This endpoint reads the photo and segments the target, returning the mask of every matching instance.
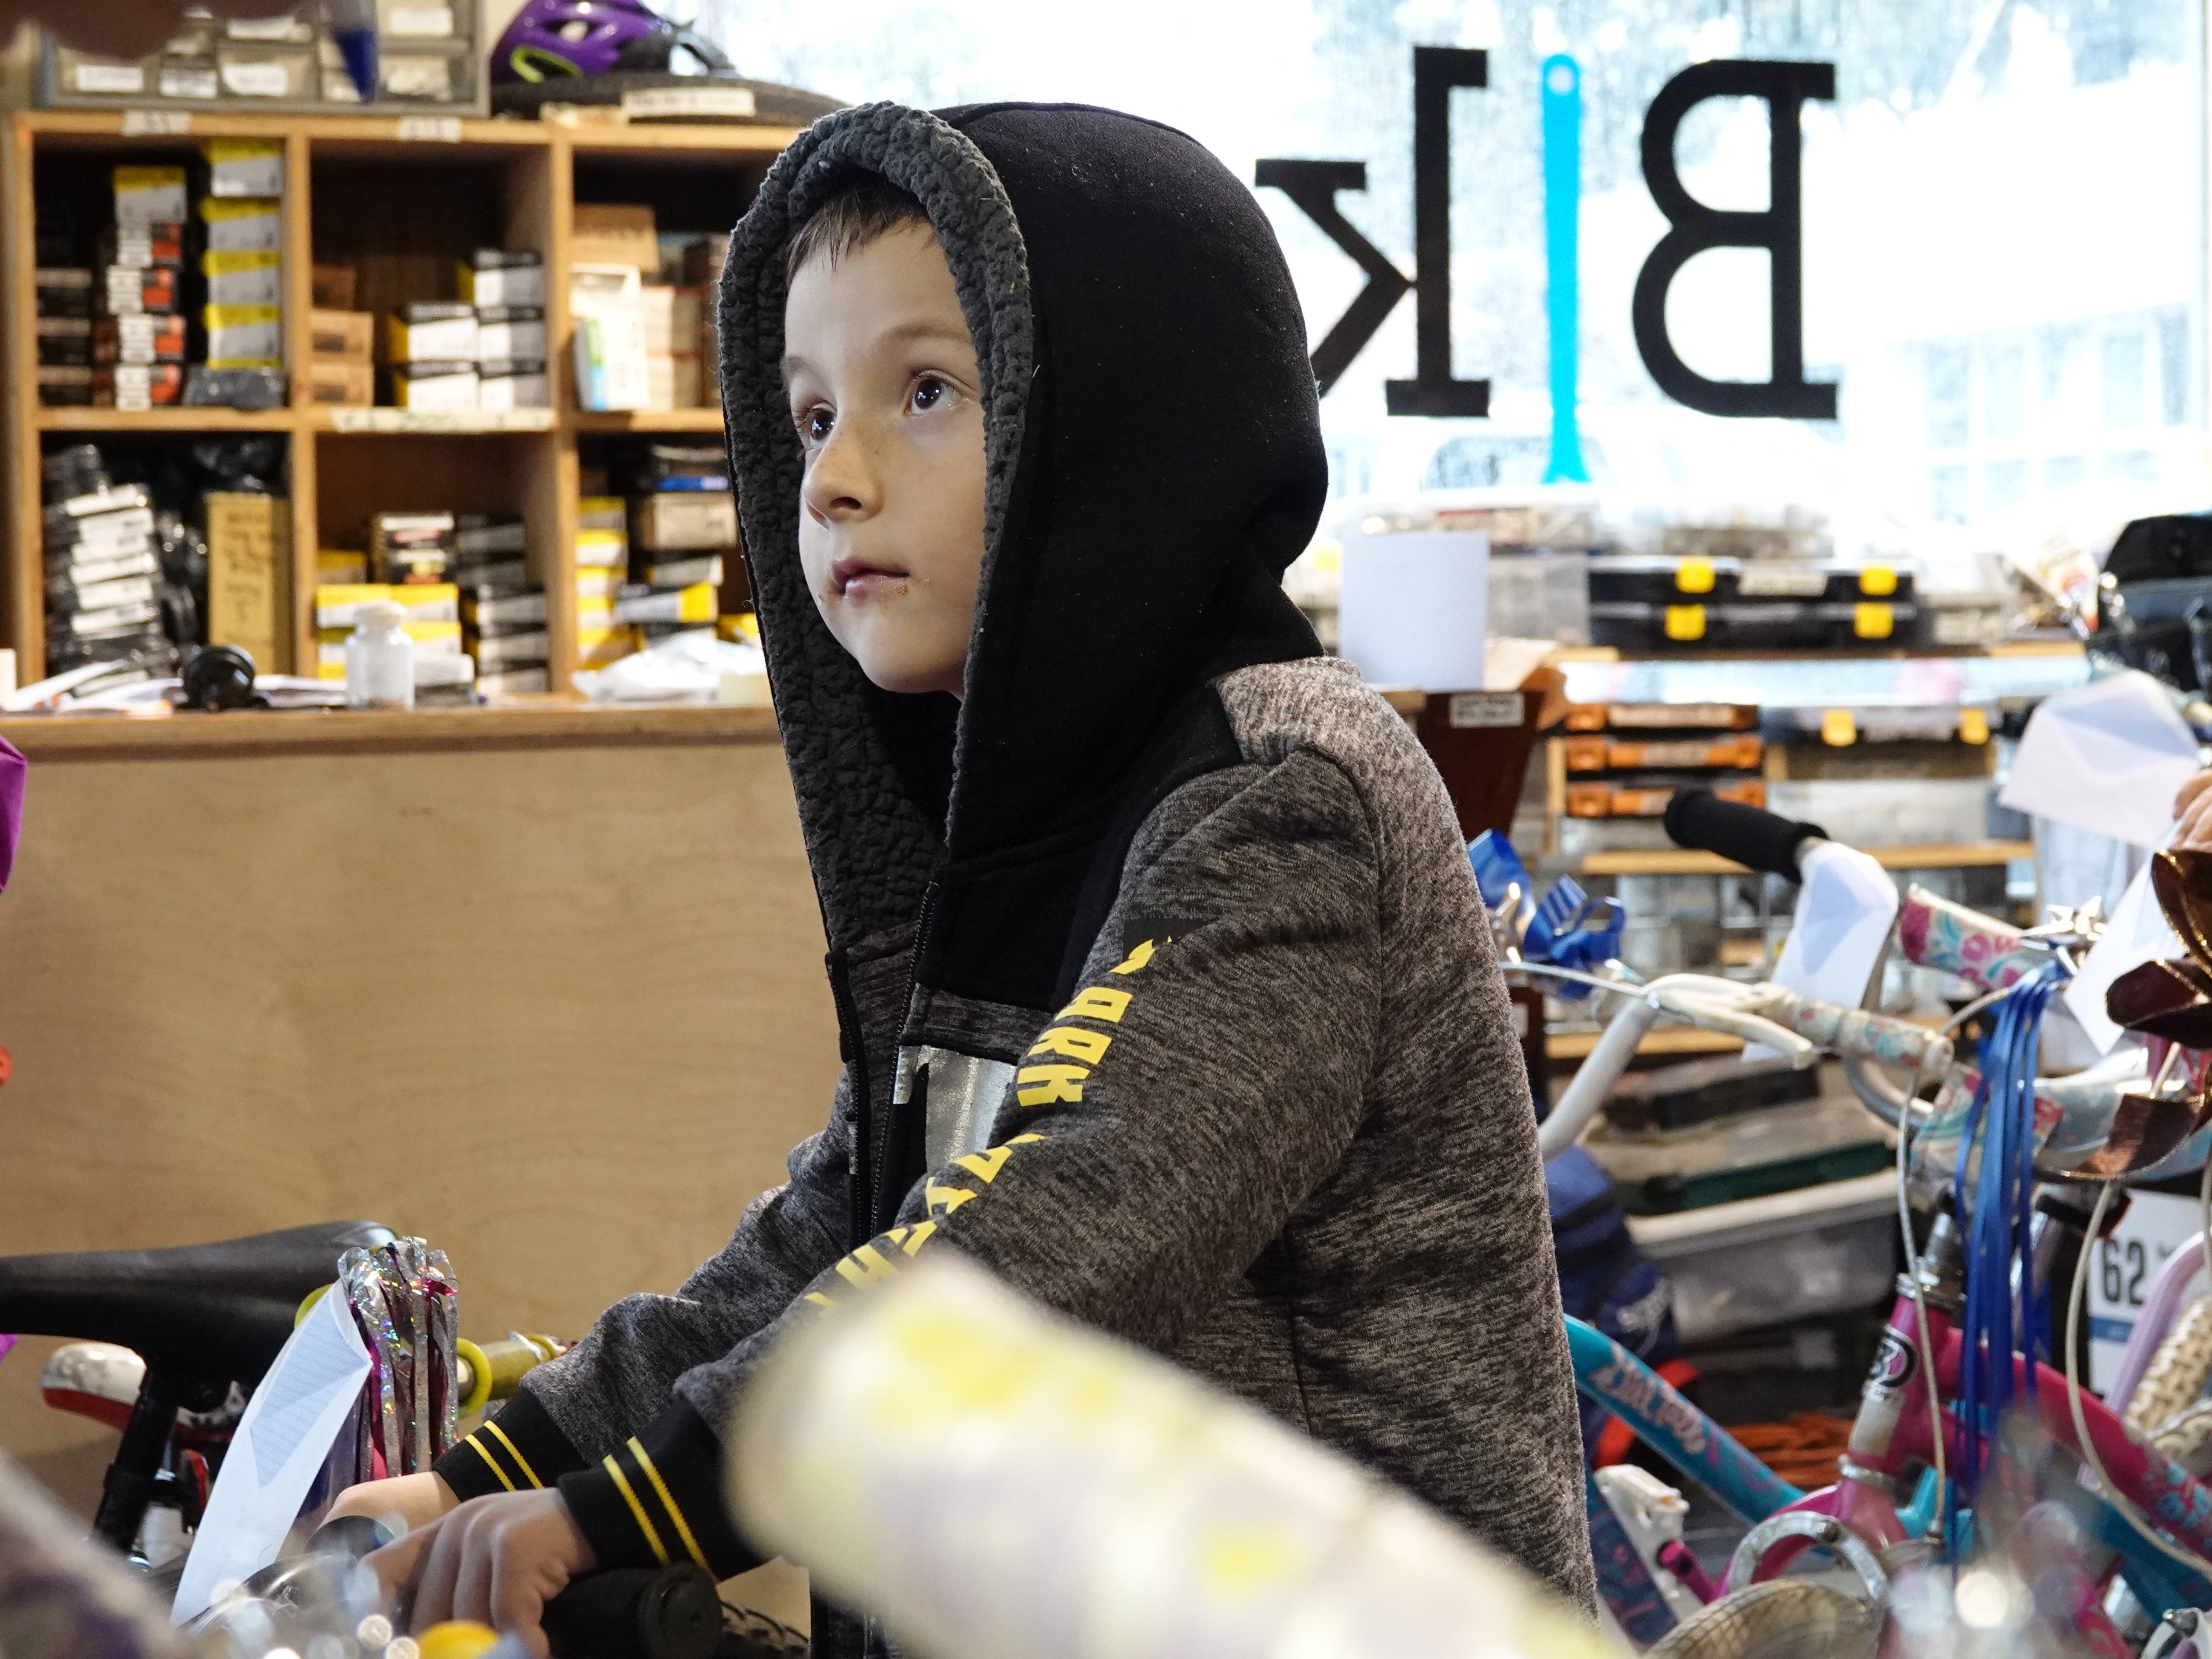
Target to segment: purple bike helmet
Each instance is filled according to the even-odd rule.
[[[717,46],[691,28],[670,23],[638,0],[529,0],[503,33],[491,58],[494,82],[541,82],[568,77],[621,74],[670,74],[676,52],[688,52],[696,61],[695,74],[734,76],[734,68]]]

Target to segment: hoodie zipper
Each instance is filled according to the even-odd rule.
[[[869,1107],[868,1070],[864,1035],[850,982],[849,959],[842,948],[830,952],[827,967],[848,1079],[848,1248],[856,1248],[872,1236],[873,1230],[866,1224],[872,1214],[872,1198],[866,1176],[869,1164]]]
[[[920,969],[939,893],[939,881],[933,875],[925,892],[915,925],[906,994],[901,1013],[902,1026],[910,1014],[919,984]],[[869,1230],[863,1238],[873,1237],[882,1219],[880,1206],[884,1188],[889,1178],[888,1157],[894,1138],[890,1132],[890,1114],[898,1109],[887,1100],[886,1120],[880,1146],[876,1148],[868,1198]]]

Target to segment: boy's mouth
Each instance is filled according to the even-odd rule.
[[[898,568],[879,564],[850,554],[834,562],[830,572],[832,592],[839,597],[859,599],[874,595],[907,580],[908,573]]]

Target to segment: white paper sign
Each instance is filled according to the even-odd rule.
[[[222,1466],[184,1571],[171,1616],[179,1625],[204,1611],[220,1588],[252,1574],[274,1560],[370,1370],[370,1358],[343,1295],[325,1293],[292,1334],[250,1401]]]
[[[1800,862],[1803,887],[1772,981],[1804,996],[1857,1007],[1899,904],[1895,882],[1875,859],[1862,851],[1834,842],[1807,843]]]
[[[2120,976],[2147,961],[2185,956],[2185,949],[2167,924],[2150,886],[2151,865],[2148,860],[2135,876],[2111,915],[2106,930],[2061,996],[2099,1052],[2109,1053],[2123,1032],[2110,1018],[2106,1007],[2107,990]],[[2176,827],[2170,822],[2160,843],[2170,838]]]
[[[2164,687],[2144,673],[2130,671],[2045,698],[2028,721],[1999,802],[2006,806],[2141,847],[2160,845],[2171,830],[2175,793],[2199,767],[2198,745]]]
[[[1488,574],[1488,535],[1480,532],[1409,532],[1343,537],[1339,649],[1369,684],[1445,692],[1480,689],[1486,685],[1486,627]]]

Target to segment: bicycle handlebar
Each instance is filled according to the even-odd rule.
[[[1778,1049],[1801,1068],[1813,1062],[1820,1050],[1813,1039],[1763,1016],[1763,1012],[1781,993],[1767,986],[1749,986],[1714,977],[1687,974],[1668,975],[1643,987],[1622,986],[1619,989],[1631,1000],[1613,1016],[1553,1111],[1539,1127],[1540,1153],[1547,1162],[1576,1143],[1600,1110],[1613,1083],[1626,1068],[1644,1036],[1662,1012],[1705,1029],[1728,1033]]]
[[[555,1659],[711,1659],[723,1632],[722,1605],[713,1577],[686,1560],[653,1569],[614,1569],[577,1579],[544,1605],[541,1622]]]
[[[690,1561],[678,1561],[656,1568],[608,1570],[578,1577],[544,1605],[541,1620],[554,1659],[712,1659],[724,1629],[723,1607],[714,1579]],[[276,1594],[284,1576],[324,1560],[356,1561],[392,1538],[383,1526],[366,1516],[349,1516],[326,1522],[309,1540],[307,1554],[267,1568],[245,1586],[249,1594]]]
[[[1809,839],[1826,840],[1826,832],[1815,824],[1789,820],[1764,810],[1720,799],[1707,790],[1678,790],[1670,799],[1662,820],[1665,833],[1680,846],[1713,853],[1758,871],[1774,874],[1793,882],[1800,879],[1799,859],[1802,844]]]

